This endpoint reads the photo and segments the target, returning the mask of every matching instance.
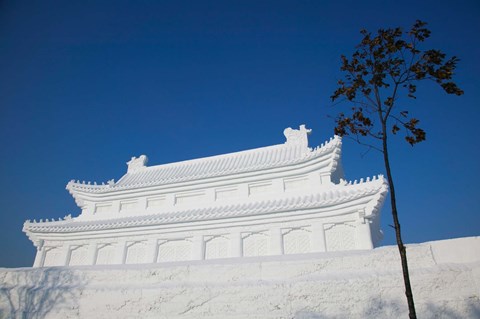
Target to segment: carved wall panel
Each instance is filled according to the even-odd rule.
[[[200,202],[204,200],[205,200],[205,192],[193,192],[191,193],[184,193],[176,194],[175,197],[175,204],[178,205],[188,204]]]
[[[252,196],[270,193],[273,191],[273,186],[272,182],[266,182],[268,183],[263,183],[253,184],[249,185],[249,195],[253,195]]]
[[[351,225],[345,224],[335,224],[333,225],[327,226],[325,232],[327,251],[339,251],[346,250],[355,249],[355,227]]]
[[[311,232],[306,229],[303,228],[299,229],[294,229],[289,231],[285,233],[283,237],[284,249],[284,254],[291,254],[306,253],[311,252],[311,243],[310,236]]]
[[[50,249],[46,248],[46,252],[44,261],[44,265],[45,267],[52,266],[57,266],[61,265],[61,255],[62,257],[61,249],[59,248],[52,248]]]
[[[155,198],[149,198],[147,201],[147,208],[154,208],[161,207],[165,205],[166,205],[166,198],[164,197],[159,197]]]
[[[206,241],[205,246],[205,259],[225,258],[229,257],[229,249],[230,243],[228,238],[223,236],[216,236]]]
[[[263,233],[254,233],[249,235],[243,239],[243,256],[261,256],[268,255],[269,249],[269,236]]]
[[[217,189],[215,192],[216,201],[217,200],[224,200],[232,198],[237,196],[238,194],[238,189],[236,188],[227,188],[225,189]]]
[[[70,256],[69,265],[73,266],[78,265],[87,265],[88,263],[87,256],[88,258],[88,247],[86,246],[81,246],[71,250]]]
[[[285,179],[284,182],[284,187],[285,191],[292,191],[302,189],[307,187],[308,185],[308,177],[300,177],[302,178],[289,179]]]
[[[187,240],[175,240],[171,241],[168,241],[159,245],[158,253],[157,262],[179,261],[190,260],[191,258],[191,253],[192,245],[191,241]]]
[[[124,202],[121,202],[120,205],[120,211],[124,212],[125,211],[130,211],[134,210],[137,206],[137,201],[128,201]]]
[[[99,265],[105,265],[112,264],[114,263],[115,253],[115,247],[112,245],[104,245],[104,246],[98,249],[97,254],[96,264]]]
[[[95,214],[107,213],[111,211],[112,209],[112,205],[110,204],[97,204],[95,207]]]
[[[127,247],[125,263],[128,264],[134,264],[145,263],[146,261],[146,244],[143,242],[136,242],[131,244]]]

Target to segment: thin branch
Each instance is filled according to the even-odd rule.
[[[371,104],[368,106],[375,105],[374,99],[373,101],[372,98],[368,95],[364,93],[363,95],[364,95]]]
[[[367,132],[367,133],[370,137],[380,140],[382,140],[382,137],[380,135],[373,133],[370,131]]]
[[[383,153],[383,150],[373,145],[366,143],[362,142],[359,137],[356,133],[354,138],[352,135],[346,135],[347,138],[351,139],[357,143],[361,145],[365,146],[380,152]]]
[[[399,118],[395,115],[390,115],[390,117],[397,121],[404,126],[406,125],[406,122],[405,122]]]
[[[385,122],[384,121],[382,105],[378,88],[375,84],[374,86],[374,90],[377,102],[376,107],[377,107],[377,111],[379,115],[381,123]]]
[[[390,113],[393,108],[396,97],[398,86],[398,84],[396,84],[393,91],[392,98],[392,102],[390,106],[388,106],[387,111],[385,115],[385,120],[386,122],[388,118],[390,114]]]

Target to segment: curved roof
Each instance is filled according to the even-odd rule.
[[[131,170],[129,164],[129,171],[115,183],[111,182],[107,185],[94,185],[72,181],[68,183],[66,188],[73,194],[77,192],[98,193],[149,186],[156,186],[222,176],[251,172],[302,163],[315,158],[324,158],[331,162],[329,166],[334,170],[341,145],[341,138],[336,136],[315,149],[308,148],[305,144],[293,142],[249,150],[190,160],[148,167],[143,163]],[[147,158],[143,155],[140,159],[133,158],[130,163],[141,159],[145,162]]]
[[[382,203],[388,187],[384,177],[380,175],[359,184],[346,183],[345,181],[338,187],[319,193],[266,200],[244,202],[239,204],[221,205],[205,208],[196,208],[177,210],[160,214],[137,216],[106,220],[86,221],[79,221],[75,219],[69,219],[61,221],[33,222],[27,221],[24,225],[24,231],[30,233],[65,233],[133,227],[142,226],[159,225],[229,218],[275,213],[300,209],[308,209],[332,206],[371,196],[378,195],[372,204],[374,212]]]

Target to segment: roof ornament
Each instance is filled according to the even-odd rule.
[[[285,144],[297,144],[302,145],[306,148],[308,148],[308,135],[311,134],[312,129],[307,129],[305,125],[303,124],[301,125],[300,125],[299,129],[293,129],[289,127],[284,130],[284,134],[286,138],[286,140]]]
[[[142,155],[137,158],[133,156],[129,162],[127,162],[128,168],[127,173],[132,173],[142,169],[145,168],[148,161],[148,157],[146,155]]]

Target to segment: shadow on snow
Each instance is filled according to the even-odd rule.
[[[75,272],[75,270],[61,267],[54,267],[50,268],[22,269],[11,271],[0,272],[0,319],[10,318],[21,319],[36,319],[45,318],[50,311],[60,312],[67,309],[71,312],[75,312],[76,308],[78,309],[78,299],[86,282],[81,272]]]
[[[456,300],[450,306],[447,302],[441,300],[438,304],[431,302],[416,304],[417,315],[422,318],[429,319],[439,319],[480,318],[480,303],[478,297],[473,297],[460,303]],[[353,318],[397,318],[401,316],[408,317],[408,310],[406,305],[406,301],[387,301],[380,298],[376,298],[366,305],[357,313],[353,314]],[[328,315],[321,312],[323,311],[309,310],[305,310],[296,311],[293,318],[298,319],[332,319],[349,318],[352,314],[351,309],[345,309],[343,316],[340,311],[336,310],[334,315]]]

